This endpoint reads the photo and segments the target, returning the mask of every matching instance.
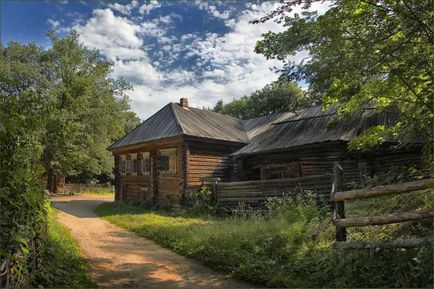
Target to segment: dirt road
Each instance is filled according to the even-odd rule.
[[[195,261],[177,254],[133,233],[117,227],[98,217],[93,211],[100,203],[113,201],[111,196],[83,195],[81,196],[65,196],[52,198],[53,206],[59,210],[58,218],[71,232],[75,239],[77,239],[90,265],[93,279],[101,288],[232,288],[248,288],[246,284],[215,272],[203,265]]]

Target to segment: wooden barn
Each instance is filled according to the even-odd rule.
[[[346,185],[355,182],[362,183],[371,176],[384,173],[393,166],[419,166],[421,145],[416,143],[409,147],[398,149],[391,149],[392,142],[384,144],[382,148],[370,152],[351,151],[347,149],[348,142],[372,126],[391,122],[394,118],[389,115],[376,114],[373,110],[367,109],[359,116],[346,121],[333,121],[334,107],[324,112],[319,106],[294,112],[282,113],[247,120],[243,120],[209,111],[189,107],[187,98],[182,98],[179,103],[170,103],[109,147],[115,158],[115,175],[116,199],[155,204],[162,207],[179,207],[184,193],[189,190],[195,189],[205,180],[211,178],[220,178],[219,191],[222,202],[245,200],[264,200],[268,195],[267,190],[278,191],[276,185],[282,190],[294,183],[321,193],[329,193],[331,188],[330,174],[334,163],[338,161],[344,168]]]

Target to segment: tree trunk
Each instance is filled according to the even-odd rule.
[[[57,193],[56,178],[56,176],[53,169],[52,168],[48,168],[47,173],[47,190],[51,193]]]

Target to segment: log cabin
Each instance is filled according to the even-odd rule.
[[[393,150],[394,140],[388,140],[378,149],[366,152],[348,150],[347,145],[349,141],[374,125],[391,123],[397,118],[390,114],[379,114],[368,108],[358,116],[343,120],[334,120],[335,108],[331,107],[327,110],[315,107],[292,112],[280,113],[244,120],[210,111],[189,107],[187,98],[181,98],[180,103],[169,103],[108,148],[113,154],[115,159],[115,200],[155,204],[160,207],[179,208],[182,203],[185,192],[197,189],[206,179],[217,178],[222,182],[295,178],[303,178],[331,173],[334,162],[339,161],[344,168],[347,185],[353,182],[362,182],[373,175],[387,172],[392,166],[420,166],[421,142],[413,141],[411,146]],[[331,181],[322,185],[324,190],[330,191]]]

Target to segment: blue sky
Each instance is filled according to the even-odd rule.
[[[243,96],[261,88],[279,76],[270,68],[281,66],[280,62],[269,60],[253,52],[256,41],[261,39],[261,34],[270,31],[278,32],[284,29],[281,25],[271,21],[263,24],[253,25],[248,21],[262,16],[278,6],[277,2],[249,1],[133,1],[13,1],[1,0],[1,41],[5,46],[9,41],[28,42],[33,41],[44,47],[48,46],[49,42],[45,35],[51,27],[61,34],[67,33],[72,29],[78,31],[82,42],[92,48],[99,49],[101,53],[114,61],[113,78],[123,77],[132,83],[133,89],[127,93],[131,100],[132,109],[144,120],[168,102],[176,102],[181,97],[188,97],[190,104],[197,107],[212,106],[220,99],[226,101]],[[319,4],[320,11],[324,10],[327,5]],[[307,56],[301,53],[296,58],[301,59]]]

